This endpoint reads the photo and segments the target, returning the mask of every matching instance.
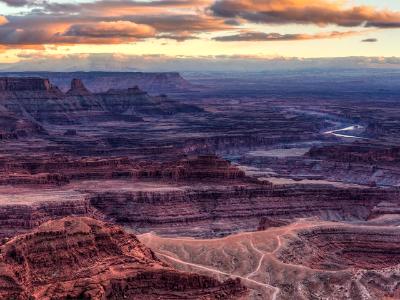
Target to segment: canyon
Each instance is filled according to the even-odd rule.
[[[120,228],[88,218],[68,218],[46,222],[29,234],[18,236],[1,246],[0,277],[0,296],[5,299],[117,299],[125,298],[134,299],[158,299],[162,298],[175,299],[238,299],[247,292],[239,281],[228,280],[223,283],[207,276],[177,271],[159,260],[152,251],[139,242],[134,235],[126,233]]]
[[[367,98],[360,87],[350,96],[345,85],[333,94],[329,78],[316,88],[305,85],[303,91],[299,87],[304,80],[296,75],[276,74],[266,79],[264,73],[235,78],[230,75],[189,75],[189,81],[177,73],[131,73],[83,72],[63,73],[39,72],[35,73],[4,73],[0,79],[0,132],[0,297],[14,299],[217,299],[395,299],[400,297],[400,212],[399,107],[396,91],[386,94],[372,86]]]

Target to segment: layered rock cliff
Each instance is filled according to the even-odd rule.
[[[33,77],[28,77],[21,80],[20,78],[4,77],[0,77],[0,91],[14,92],[29,91],[49,91],[57,89],[52,86],[48,79],[44,79]]]
[[[14,73],[2,73],[7,76],[26,76],[48,78],[55,84],[60,87],[63,91],[67,91],[71,80],[75,78],[80,78],[90,90],[96,93],[105,92],[111,89],[127,89],[137,85],[142,89],[150,92],[165,93],[163,92],[184,91],[194,87],[178,73],[174,72],[152,73],[148,72],[144,73],[140,72],[59,72],[26,72],[20,73],[16,72]]]
[[[260,218],[267,217],[279,223],[281,219],[293,219],[303,217],[317,217],[324,220],[347,221],[363,221],[368,219],[373,212],[374,207],[383,201],[387,202],[398,203],[399,199],[397,191],[373,189],[343,189],[326,186],[309,186],[275,187],[252,184],[231,183],[227,185],[199,185],[185,190],[161,192],[157,191],[133,192],[121,192],[115,191],[93,192],[90,197],[90,204],[103,214],[105,218],[136,229],[142,232],[154,231],[160,234],[206,237],[222,236],[236,232],[255,230],[259,225]]]
[[[246,290],[238,280],[230,280],[222,283],[210,277],[178,271],[157,259],[153,252],[140,243],[134,235],[125,233],[121,228],[88,218],[66,218],[55,221],[51,221],[42,225],[31,233],[16,237],[1,246],[0,269],[0,298],[5,299],[154,299],[236,299],[246,294]]]
[[[117,90],[119,89],[111,89],[104,93],[97,94],[101,99],[107,109],[112,112],[118,114],[134,114],[157,115],[172,115],[178,113],[186,113],[201,112],[201,109],[193,105],[181,104],[165,96],[151,97],[137,86],[132,88]]]
[[[15,160],[10,160],[10,158],[0,158],[0,185],[9,184],[56,184],[60,185],[68,183],[73,180],[94,179],[106,179],[129,178],[149,179],[175,182],[180,181],[212,181],[216,179],[223,181],[230,180],[246,180],[244,172],[232,165],[227,161],[211,155],[186,158],[177,161],[163,162],[135,161],[126,157],[108,157],[78,158],[59,155],[55,156],[31,157],[22,157]]]
[[[6,109],[2,109],[1,104],[0,105],[0,141],[4,140],[17,139],[23,137],[27,137],[37,135],[41,135],[46,134],[46,130],[39,124],[33,120],[30,119],[23,116],[19,116]]]
[[[61,124],[75,122],[71,114],[81,110],[75,101],[66,101],[65,96],[56,86],[51,85],[48,79],[34,78],[4,78],[0,80],[3,89],[0,92],[0,105],[4,106],[10,112],[19,116],[27,116],[38,122],[42,122],[57,123]]]
[[[66,95],[66,102],[74,103],[76,107],[76,110],[81,110],[100,111],[100,112],[105,110],[102,105],[102,104],[98,98],[88,90],[80,79],[76,79],[74,78],[71,82],[71,86],[65,95]]]
[[[179,113],[198,112],[203,111],[199,108],[192,105],[182,104],[176,101],[169,99],[165,96],[153,97],[133,86],[126,89],[111,89],[107,92],[100,94],[94,94],[83,84],[82,80],[74,78],[71,82],[69,90],[65,94],[59,90],[57,86],[52,85],[48,79],[25,77],[5,77],[0,79],[0,111],[4,111],[22,117],[27,117],[37,122],[56,124],[72,124],[98,120],[103,121],[111,120],[140,121],[139,115],[171,115]],[[123,118],[127,115],[132,116],[136,118]]]
[[[278,257],[283,261],[287,263],[299,264],[308,266],[314,269],[337,270],[342,270],[352,267],[362,269],[381,269],[395,266],[400,264],[400,236],[399,232],[396,228],[368,226],[364,228],[363,227],[338,225],[339,226],[323,226],[312,229],[301,231],[296,238],[291,239],[287,246],[280,250]]]

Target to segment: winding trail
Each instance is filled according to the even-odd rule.
[[[208,271],[217,274],[228,276],[228,277],[239,278],[242,280],[247,281],[267,289],[269,292],[271,289],[275,292],[272,293],[272,300],[276,300],[276,298],[280,290],[278,287],[275,287],[268,284],[264,283],[245,277],[238,275],[228,273],[215,269],[192,263],[183,261],[183,260],[175,258],[171,256],[164,254],[160,252],[156,252],[157,254],[162,256],[166,258],[181,264],[187,265],[192,267]]]
[[[250,244],[253,249],[257,252],[261,254],[261,256],[257,267],[253,272],[249,273],[246,277],[248,279],[257,273],[260,269],[262,265],[262,263],[266,255],[266,253],[264,253],[255,247],[252,240],[250,240]]]
[[[269,299],[276,300],[281,291],[280,287],[253,279],[262,269],[263,264],[266,260],[271,259],[281,264],[303,270],[309,270],[315,272],[321,272],[336,273],[336,271],[313,269],[307,266],[288,263],[279,260],[274,256],[285,244],[284,240],[286,235],[290,235],[295,231],[305,228],[319,227],[322,224],[314,224],[306,222],[296,222],[284,227],[272,230],[276,243],[272,249],[262,250],[257,247],[257,238],[254,239],[254,232],[246,232],[235,235],[236,238],[240,237],[241,241],[246,240],[248,241],[249,251],[250,249],[257,253],[258,264],[254,271],[247,274],[238,275],[226,272],[207,266],[182,260],[170,255],[177,255],[173,252],[171,252],[160,249],[158,251],[153,248],[157,255],[178,264],[189,266],[193,268],[205,271],[214,274],[226,276],[232,278],[238,278],[245,282],[250,289],[254,290],[258,290],[264,294],[264,299]],[[214,243],[216,239],[209,239],[199,240],[192,238],[167,238],[167,240],[176,242],[178,241],[188,243]],[[144,244],[151,244],[151,241],[156,240],[156,235],[150,233],[141,235],[148,241]],[[232,236],[229,236],[219,239],[219,241],[231,240]]]
[[[277,240],[278,244],[276,248],[272,253],[273,254],[274,254],[278,251],[279,251],[282,245],[281,239],[280,235],[277,235]]]

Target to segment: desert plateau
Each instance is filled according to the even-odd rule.
[[[391,300],[400,299],[400,5],[397,0],[0,0],[0,300]]]
[[[215,89],[210,83],[194,78],[184,85],[182,76],[157,75],[173,81],[168,85],[179,86],[168,95],[148,94],[137,86],[95,93],[89,90],[82,79],[72,78],[68,89],[64,92],[40,74],[5,74],[0,79],[1,121],[10,126],[2,128],[0,167],[0,217],[2,245],[0,296],[11,299],[143,299],[354,299],[384,299],[400,297],[400,145],[395,137],[398,124],[391,119],[396,113],[396,101],[365,101],[362,107],[351,100],[327,99],[311,108],[308,98],[292,100],[286,93],[270,98],[251,88],[233,101],[229,85]],[[153,86],[164,92],[164,78],[159,85],[152,81]],[[261,80],[265,74],[253,74],[253,81]],[[134,83],[137,73],[124,74]],[[98,74],[87,73],[93,83]],[[311,97],[318,97],[318,92],[312,91]],[[374,114],[365,114],[368,109],[374,110]]]

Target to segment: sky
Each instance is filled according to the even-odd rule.
[[[400,56],[400,0],[157,0],[81,0],[70,1],[60,0],[0,0],[0,65],[28,65],[41,64],[40,68],[52,68],[44,63],[68,58],[73,60],[102,59],[114,59],[120,61],[130,57],[152,60],[156,57],[173,61],[184,59],[200,63],[209,63],[211,58],[218,60],[231,59],[244,60],[312,60],[319,58],[367,57],[376,61],[393,63],[395,57]]]

